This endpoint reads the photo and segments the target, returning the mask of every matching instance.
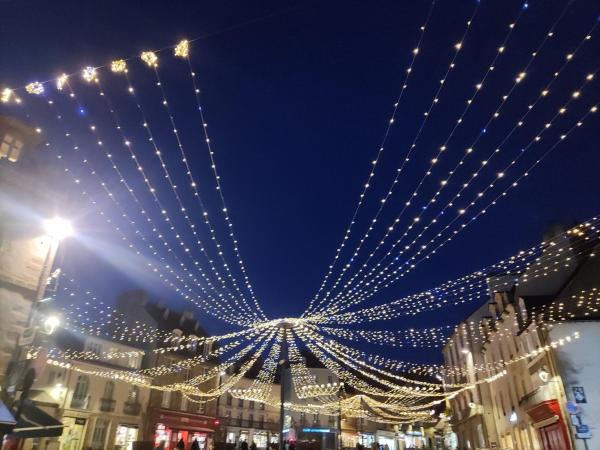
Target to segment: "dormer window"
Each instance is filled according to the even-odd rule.
[[[20,156],[23,146],[23,142],[19,139],[9,133],[5,133],[0,144],[0,159],[5,158],[12,162],[17,162]]]
[[[179,343],[183,334],[182,330],[175,328],[177,329],[173,329],[171,334],[174,342]]]

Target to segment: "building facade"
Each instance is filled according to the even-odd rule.
[[[273,383],[270,389],[269,398],[265,403],[247,399],[236,398],[229,393],[223,394],[218,401],[218,413],[221,431],[220,441],[239,447],[240,442],[255,443],[259,449],[266,449],[272,444],[277,444],[279,437],[279,418],[280,384]],[[243,377],[236,385],[236,389],[247,389],[252,387],[254,379]],[[229,374],[222,374],[219,384],[226,382],[229,377]]]
[[[586,248],[585,242],[563,235],[554,239],[552,249],[562,248],[560,259],[550,258],[552,270],[535,263],[507,289],[502,291],[495,291],[500,277],[488,280],[492,291],[490,301],[459,326],[444,350],[445,364],[459,368],[459,375],[450,378],[455,382],[475,382],[496,374],[502,375],[452,398],[452,425],[458,436],[458,448],[504,448],[516,450],[594,449],[594,429],[598,429],[597,409],[588,403],[586,389],[592,395],[598,394],[595,381],[600,377],[600,367],[588,354],[599,338],[598,307],[600,303],[597,292],[600,287],[600,262],[595,256],[598,249]],[[579,333],[586,333],[586,340],[574,342]]]
[[[59,211],[64,194],[58,195],[40,181],[44,179],[51,184],[52,176],[40,161],[40,136],[37,130],[12,117],[0,116],[0,309],[2,313],[0,320],[0,383],[12,397],[17,389],[19,354],[15,350],[20,337],[33,322],[33,304],[44,297],[57,253],[60,239],[43,227],[46,222],[64,211]],[[11,381],[4,378],[10,370],[15,375]],[[60,185],[56,184],[57,192]]]
[[[148,406],[146,431],[143,440],[147,447],[154,447],[164,441],[165,449],[173,450],[181,439],[188,450],[196,439],[201,450],[211,450],[214,446],[215,433],[219,424],[217,417],[216,400],[204,402],[178,391],[168,390],[160,390],[160,386],[183,382],[193,378],[205,375],[217,366],[218,360],[212,355],[213,350],[213,341],[191,343],[184,348],[176,351],[159,352],[153,351],[162,346],[164,339],[155,339],[145,343],[146,353],[144,360],[144,367],[176,367],[176,370],[156,375],[152,381],[158,388],[151,391]],[[184,337],[207,338],[208,334],[203,330],[200,324],[189,311],[179,312],[171,309],[161,302],[152,301],[145,291],[131,291],[120,296],[117,301],[117,309],[126,317],[135,318],[135,323],[143,323],[151,328],[159,330],[175,340]],[[202,391],[207,392],[218,388],[218,375],[197,385]]]
[[[133,384],[113,374],[133,372],[141,369],[142,355],[139,348],[95,337],[87,336],[81,340],[72,334],[59,333],[55,342],[62,343],[68,342],[69,349],[85,352],[86,359],[70,359],[68,365],[45,364],[46,354],[39,355],[38,374],[29,396],[36,406],[57,419],[65,426],[60,437],[29,439],[23,441],[23,449],[47,450],[51,448],[59,450],[102,450],[106,449],[125,450],[133,450],[134,442],[139,441],[144,432],[149,394],[149,390],[146,386]],[[118,357],[110,357],[115,354],[123,355]]]

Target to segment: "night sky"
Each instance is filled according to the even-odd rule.
[[[16,87],[115,59],[173,45],[183,38],[198,38],[190,48],[201,91],[201,99],[225,195],[243,257],[257,295],[269,317],[298,316],[317,290],[347,227],[385,131],[431,1],[258,1],[60,1],[4,0],[0,2],[0,85]],[[483,131],[483,127],[568,3],[563,0],[520,2],[483,0],[432,112],[373,236],[366,243],[358,263],[406,202],[440,145],[445,141],[516,18],[521,16],[494,68],[420,194],[403,216],[395,236],[405,229],[473,141],[481,134],[475,154],[456,174],[446,193],[423,215],[423,227],[503,139],[598,20],[600,3],[594,0],[574,0],[496,119]],[[510,193],[409,276],[377,296],[370,304],[392,300],[465,274],[538,243],[548,225],[586,220],[600,211],[598,172],[600,161],[598,116],[592,116]],[[366,203],[357,221],[352,244],[361,236],[414,139],[477,2],[470,0],[439,0],[435,6]],[[109,302],[124,289],[145,287],[182,309],[184,303],[149,277],[75,190],[68,208],[78,234],[63,249],[65,272]],[[119,145],[120,138],[96,89],[72,77],[80,106],[50,86],[46,92],[96,168],[117,190],[123,189],[88,130],[90,122],[103,131],[104,148],[110,148],[149,210],[154,206],[134,166]],[[483,187],[524,148],[600,64],[600,26],[556,78],[548,96],[538,102],[528,118],[466,192],[463,203]],[[189,159],[223,243],[226,239],[186,64],[167,51],[160,52],[160,74]],[[160,186],[158,194],[177,216],[176,206],[146,139],[123,79],[102,68],[99,76],[146,168]],[[150,122],[155,124],[157,142],[183,187],[186,180],[152,72],[138,60],[129,61],[130,75]],[[496,196],[541,155],[600,98],[598,78],[585,87],[577,98],[498,184]],[[24,106],[3,111],[28,116],[62,149],[66,163],[76,171],[82,169],[54,116],[41,100],[23,93]],[[478,305],[473,304],[375,327],[398,329],[456,323]],[[217,333],[228,329],[213,320],[205,320],[208,330]],[[182,193],[193,214],[199,214],[188,191]],[[121,200],[134,217],[137,209],[124,194]],[[98,186],[86,178],[87,188],[101,197]],[[442,220],[449,221],[459,208],[459,201]],[[113,212],[110,202],[103,202],[104,210]],[[48,157],[49,165],[59,165],[54,157]]]

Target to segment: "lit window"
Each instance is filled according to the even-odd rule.
[[[10,162],[15,162],[18,160],[22,150],[23,142],[10,134],[6,133],[3,138],[0,144],[0,158],[7,158]]]
[[[171,391],[164,391],[162,397],[161,407],[165,408],[169,408],[170,404],[170,401]]]

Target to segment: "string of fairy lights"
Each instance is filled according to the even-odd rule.
[[[352,278],[345,283],[344,288],[352,292],[350,288],[352,283],[362,272],[365,269],[372,258],[396,227],[395,224],[399,223],[403,214],[413,202],[412,199],[417,197],[420,188],[432,173],[434,166],[440,162],[440,158],[444,155],[448,148],[449,143],[457,129],[462,123],[465,116],[470,109],[484,85],[489,74],[496,69],[496,63],[498,58],[505,53],[507,42],[521,16],[520,12],[517,20],[508,27],[509,31],[497,51],[491,63],[487,68],[482,79],[475,86],[474,94],[466,102],[466,106],[460,114],[448,136],[440,146],[437,154],[433,156],[429,167],[417,185],[414,191],[408,196],[409,200],[404,205],[402,209],[388,229],[383,237],[357,272]],[[455,172],[464,162],[464,156],[454,169],[449,171],[449,173],[441,183],[441,187],[427,204],[421,208],[420,212],[413,220],[401,238],[395,243],[385,256],[389,257],[394,249],[408,233],[420,220],[425,211],[434,203]],[[476,141],[487,132],[489,126],[492,120],[498,117],[500,108],[504,105],[517,84],[525,77],[521,76],[516,79],[508,95],[504,95],[501,103],[477,137]],[[542,43],[532,55],[531,63],[533,59],[539,52],[548,38],[545,38]],[[467,150],[465,154],[468,155],[472,153],[474,145],[473,143]],[[429,224],[436,223],[439,218],[439,215]],[[553,30],[558,22],[557,21],[550,30]],[[372,269],[369,276],[373,273],[374,269]],[[379,267],[381,261],[375,266]],[[358,246],[361,246],[363,241],[361,241]],[[562,13],[566,12],[566,6]],[[382,202],[381,210],[385,202]],[[336,298],[340,298],[341,292]]]
[[[421,57],[437,0],[430,1],[405,70],[393,107],[352,215],[318,289],[300,318],[269,319],[262,309],[243,260],[224,192],[193,57],[197,40],[184,40],[160,50],[146,50],[133,57],[113,60],[107,65],[85,67],[79,72],[0,91],[0,102],[17,109],[34,122],[46,148],[54,157],[66,179],[126,250],[140,259],[140,267],[167,288],[205,313],[239,329],[216,336],[198,336],[165,330],[104,301],[62,271],[56,272],[53,304],[68,298],[70,305],[50,311],[61,315],[60,328],[81,338],[119,343],[101,351],[89,347],[29,346],[28,358],[43,358],[48,365],[96,377],[118,380],[148,389],[177,392],[189,402],[203,404],[224,395],[278,407],[279,403],[274,385],[285,358],[296,400],[284,402],[289,411],[350,417],[398,425],[432,422],[436,407],[477,386],[505,378],[510,366],[579,340],[578,330],[531,350],[520,348],[511,356],[471,366],[418,363],[364,350],[365,345],[427,349],[448,348],[465,340],[485,346],[511,339],[524,320],[516,314],[505,322],[494,318],[419,328],[373,329],[371,323],[397,320],[445,308],[497,298],[512,289],[569,269],[594,256],[600,241],[600,218],[596,217],[503,260],[430,289],[380,303],[359,306],[412,272],[519,186],[543,160],[596,113],[598,100],[593,91],[597,68],[576,69],[579,85],[573,90],[561,87],[567,69],[591,47],[599,21],[595,21],[569,51],[558,56],[558,67],[544,71],[534,67],[550,43],[565,37],[558,29],[575,0],[566,3],[538,43],[530,50],[513,41],[530,9],[527,2],[519,5],[481,74],[474,77],[474,86],[450,123],[450,132],[432,149],[424,170],[404,200],[398,200],[400,184],[417,152],[427,151],[421,142],[432,119],[455,79],[461,56],[471,48],[474,21],[483,6],[478,2],[470,9],[439,80],[399,162],[364,231],[356,232],[366,205],[405,98]],[[593,286],[527,313],[528,332],[547,332],[568,320],[596,316],[600,308],[600,291]],[[483,94],[492,91],[491,74],[501,73],[524,48],[529,56],[518,72],[508,74],[510,85],[462,152],[449,151],[468,116],[475,115]],[[166,75],[172,64],[185,65],[194,114],[190,116],[199,134],[187,136]],[[549,78],[520,114],[510,116],[508,129],[494,145],[482,143],[535,75]],[[319,384],[302,351],[310,352],[337,380]],[[209,178],[195,173],[195,159],[200,147],[208,153]],[[518,131],[525,137],[522,145],[511,144]],[[505,154],[509,161],[502,168],[493,167]],[[436,177],[443,159],[450,170]],[[474,158],[482,158],[470,173],[465,173]],[[389,212],[393,220],[386,226],[382,217]],[[535,121],[544,121],[539,129],[533,130]],[[543,110],[553,100],[561,104]],[[430,196],[422,193],[433,186]]]
[[[347,295],[350,299],[345,301],[346,307],[353,298],[356,302],[362,301],[366,296],[358,300],[354,299],[362,291],[356,291],[359,286],[367,283],[368,279],[376,280],[385,274],[398,261],[398,257],[394,258],[387,266],[380,270],[383,261],[390,256],[412,229],[418,225],[423,215],[437,199],[452,177],[463,164],[468,156],[474,154],[475,147],[481,137],[486,134],[492,122],[498,118],[502,109],[515,89],[525,78],[526,72],[544,46],[549,37],[554,36],[554,29],[566,11],[564,8],[563,13],[551,28],[542,42],[533,53],[523,71],[519,73],[507,95],[502,96],[502,100],[472,144],[467,148],[463,156],[440,182],[440,187],[428,202],[420,208],[419,212],[402,236],[395,242],[389,250],[360,281],[357,287],[350,289],[351,284],[367,265],[375,254],[391,234],[407,207],[413,203],[411,199],[417,196],[419,189],[427,178],[431,175],[434,165],[438,163],[451,138],[483,86],[483,80],[475,86],[475,94],[466,101],[467,105],[458,119],[449,136],[440,147],[438,153],[432,158],[430,166],[405,204],[400,213],[388,228],[384,236],[355,275],[345,284],[344,288],[354,295]],[[565,61],[560,69],[553,73],[551,80],[542,91],[534,103],[529,105],[524,114],[486,160],[482,161],[482,166],[469,178],[472,183],[478,176],[483,168],[487,166],[490,160],[501,151],[502,147],[518,127],[522,127],[528,114],[533,110],[539,100],[549,95],[550,88],[567,65],[572,60],[583,44],[589,41],[597,25],[596,21],[574,50],[566,55]],[[462,194],[471,183],[468,182],[463,184],[458,192],[418,235],[413,241],[398,252],[398,256],[402,255],[409,249],[413,247],[429,228],[438,223],[440,219]],[[473,202],[466,208],[458,209],[458,216],[465,214],[469,208],[489,190],[485,189],[477,194]],[[573,92],[566,104],[580,97],[580,89]],[[537,133],[531,143],[526,146],[526,150],[542,137]],[[594,78],[592,71],[586,75],[584,85]],[[504,53],[506,48],[503,44],[498,49],[496,57]],[[506,170],[500,170],[495,176],[499,178],[504,178]],[[567,110],[566,105],[557,110],[562,116]],[[545,124],[542,133],[552,125],[553,119]],[[422,253],[431,242],[421,247],[417,254]],[[408,259],[404,264],[410,264],[414,261],[414,257]],[[342,298],[343,291],[334,300]],[[496,67],[494,60],[489,67]],[[378,274],[373,277],[375,270],[379,270]],[[523,157],[521,152],[516,158]]]

